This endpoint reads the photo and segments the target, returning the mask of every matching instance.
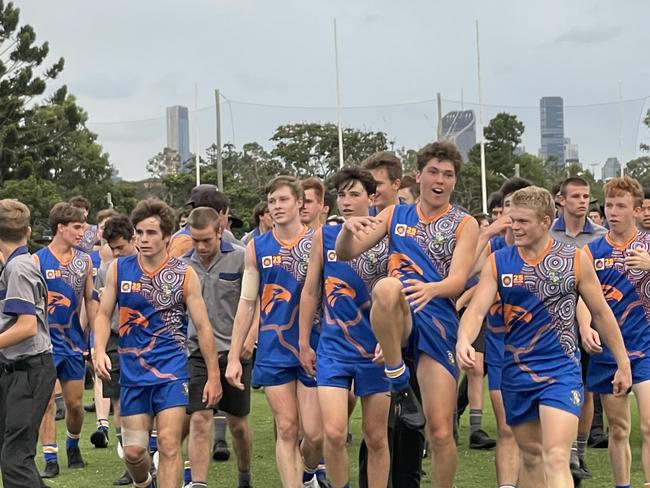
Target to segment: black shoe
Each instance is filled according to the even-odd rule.
[[[65,419],[65,413],[66,415],[65,406],[63,405],[59,406],[58,404],[56,405],[55,420],[57,421]]]
[[[85,464],[81,455],[80,449],[77,447],[75,448],[68,448],[66,449],[68,461],[68,469],[80,469],[85,467]]]
[[[590,435],[588,441],[588,446],[595,448],[608,448],[608,435],[600,428],[595,428],[591,430]]]
[[[579,457],[579,467],[582,473],[582,479],[590,479],[592,478],[592,474],[588,467],[584,458]]]
[[[584,474],[580,466],[580,460],[578,456],[576,451],[572,451],[570,459],[570,470],[574,481],[584,479]]]
[[[426,421],[421,406],[410,385],[398,392],[393,392],[392,395],[395,400],[395,407],[396,417],[407,427],[413,430],[419,430],[423,428]]]
[[[89,413],[96,412],[96,406],[94,400],[93,401],[89,403],[84,405],[84,411]]]
[[[108,448],[108,434],[106,430],[101,429],[97,429],[96,431],[91,434],[90,439],[91,443],[97,448]]]
[[[481,429],[479,429],[471,433],[469,440],[469,445],[470,449],[475,449],[479,450],[486,449],[493,449],[496,445],[496,441],[490,437],[486,432]]]
[[[227,444],[225,440],[215,440],[213,448],[213,452],[212,456],[215,461],[227,461],[230,457],[230,452]]]
[[[111,483],[115,486],[125,486],[130,485],[134,482],[133,481],[128,471],[124,471],[126,472],[119,478]]]
[[[60,470],[58,462],[54,461],[46,462],[44,469],[40,474],[40,477],[47,479],[56,477],[59,474]]]
[[[351,433],[348,432],[346,439],[346,446],[351,446],[353,438]]]

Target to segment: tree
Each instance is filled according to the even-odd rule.
[[[338,129],[335,124],[302,123],[284,125],[277,128],[271,139],[277,146],[271,151],[271,155],[281,161],[285,172],[301,178],[309,176],[317,176],[326,180],[339,169]],[[367,132],[346,127],[343,131],[343,146],[346,165],[356,165],[371,154],[388,148],[386,134],[382,132]]]
[[[650,187],[650,156],[642,156],[628,162],[625,168],[625,173],[630,176],[638,180],[644,188]],[[650,117],[649,113],[648,117]]]

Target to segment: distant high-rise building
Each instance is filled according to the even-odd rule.
[[[572,144],[570,138],[565,138],[565,148],[564,152],[565,158],[565,165],[576,165],[581,166],[579,159],[579,149],[578,144]]]
[[[452,111],[446,114],[442,119],[442,135],[445,140],[450,140],[456,144],[465,161],[467,159],[469,150],[476,144],[476,138],[475,115],[473,110],[466,110],[464,111]]]
[[[541,138],[540,157],[545,161],[552,156],[556,159],[556,165],[562,170],[565,166],[565,149],[563,99],[560,97],[544,97],[540,99],[540,118]]]
[[[610,179],[620,177],[621,175],[621,165],[618,158],[613,157],[609,157],[605,163],[602,168],[602,180],[606,181]]]
[[[167,107],[167,147],[176,151],[180,157],[181,165],[185,163],[191,156],[189,148],[189,117],[187,107],[180,106]]]

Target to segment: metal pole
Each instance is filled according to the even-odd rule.
[[[339,63],[336,18],[333,22],[334,28],[334,39],[335,57],[336,79],[336,101],[337,109],[338,137],[339,159],[339,167],[342,168],[344,164],[344,157],[342,125],[340,93]]]
[[[443,137],[442,120],[442,109],[441,94],[438,92],[436,96],[437,100],[437,141],[441,141]]]
[[[217,167],[217,171],[218,187],[220,191],[224,192],[223,181],[222,152],[221,133],[220,101],[220,91],[215,89],[216,115],[216,147]]]
[[[621,177],[625,174],[626,165],[623,159],[623,150],[622,137],[623,115],[622,92],[622,83],[620,80],[618,85],[619,97],[619,135],[618,139],[619,151],[619,160],[621,168]]]
[[[481,83],[480,56],[479,33],[479,23],[476,19],[476,41],[477,63],[477,78],[478,86],[479,108],[479,119],[480,141],[481,176],[482,210],[484,214],[488,214],[487,203],[486,165],[485,162],[485,143],[483,125],[483,109]]]
[[[199,135],[198,112],[198,83],[195,82],[194,92],[195,112],[194,122],[196,126],[196,132],[195,163],[196,185],[200,185],[200,171],[199,140]]]

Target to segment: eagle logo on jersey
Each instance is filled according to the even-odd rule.
[[[610,285],[602,284],[601,287],[606,300],[611,300],[619,302],[623,299],[623,293],[619,289],[614,286]]]
[[[119,333],[120,337],[130,333],[134,327],[141,327],[146,328],[149,326],[149,322],[139,311],[126,307],[120,307],[119,312],[119,324],[120,322]]]
[[[423,270],[410,258],[406,255],[401,253],[394,253],[390,255],[389,260],[388,267],[390,271],[390,274],[398,278],[402,278],[407,274],[416,274],[420,276],[424,275]]]
[[[60,293],[52,291],[48,291],[48,314],[53,315],[57,309],[62,308],[71,308],[71,300],[64,295]]]
[[[532,314],[526,309],[516,305],[507,304],[503,304],[503,314],[506,324],[510,325],[517,320],[529,323],[532,321]]]
[[[328,304],[333,308],[339,297],[347,296],[353,299],[356,297],[356,292],[349,284],[342,280],[329,276],[325,282],[325,291]]]
[[[292,295],[287,289],[277,284],[268,284],[264,286],[261,299],[261,310],[264,314],[268,315],[271,311],[277,302],[283,301],[286,302],[290,302]]]

